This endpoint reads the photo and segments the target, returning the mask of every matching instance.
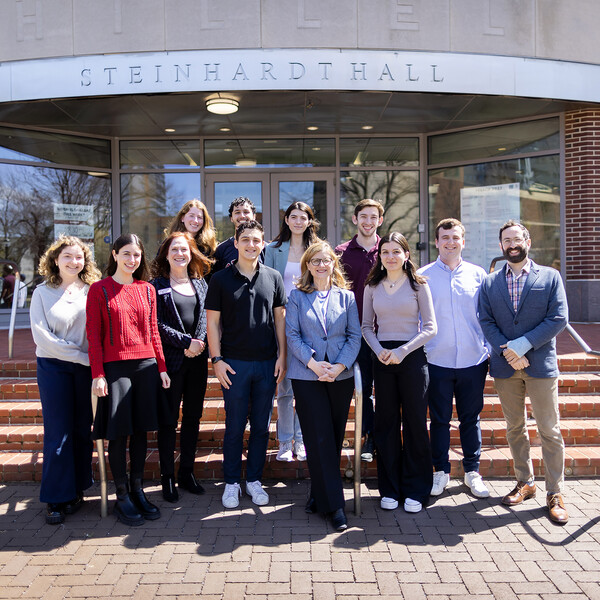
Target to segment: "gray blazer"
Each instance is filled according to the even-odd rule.
[[[503,356],[500,346],[524,335],[533,346],[525,355],[531,364],[524,371],[532,377],[544,378],[557,377],[559,373],[557,364],[556,337],[565,327],[568,321],[568,311],[566,295],[560,273],[554,269],[538,265],[532,261],[516,313],[511,302],[506,279],[506,272],[504,267],[486,277],[480,289],[479,302],[479,318],[483,332],[492,349],[490,365],[490,376],[508,379],[515,372]]]
[[[286,309],[286,330],[288,350],[288,366],[286,375],[289,379],[312,380],[318,379],[315,373],[306,366],[312,357],[317,361],[324,361],[326,356],[331,364],[340,363],[347,368],[338,376],[337,380],[345,379],[353,376],[352,367],[358,355],[361,343],[361,333],[357,307],[353,292],[332,286],[328,302],[325,323],[316,304],[317,292],[306,293],[296,289],[291,292]]]
[[[275,247],[276,242],[272,242],[267,245],[265,249],[265,253],[264,264],[277,270],[283,278],[289,254],[290,241],[286,242],[283,242],[281,246]]]

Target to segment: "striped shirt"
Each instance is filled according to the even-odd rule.
[[[528,259],[521,271],[516,277],[508,262],[506,265],[506,280],[507,282],[509,295],[511,299],[515,313],[517,312],[518,307],[524,286],[531,267],[531,260]]]

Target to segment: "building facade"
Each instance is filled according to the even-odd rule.
[[[232,233],[226,210],[233,197],[244,195],[254,200],[269,239],[278,233],[283,212],[294,199],[311,203],[321,223],[321,234],[335,244],[353,234],[350,216],[357,200],[374,196],[387,207],[383,231],[398,230],[406,235],[421,265],[435,256],[432,234],[436,221],[447,216],[459,217],[467,226],[466,258],[488,269],[498,254],[497,227],[508,218],[521,219],[533,234],[533,259],[560,270],[566,282],[572,321],[600,321],[600,267],[594,251],[600,234],[598,139],[600,135],[600,47],[596,41],[600,20],[600,4],[592,0],[185,0],[7,0],[0,4],[0,258],[14,264],[31,282],[41,254],[57,233],[66,230],[92,242],[99,264],[105,264],[112,239],[122,231],[138,232],[152,255],[169,220],[184,202],[196,196],[206,202],[221,239]]]

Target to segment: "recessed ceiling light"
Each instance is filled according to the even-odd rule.
[[[322,149],[319,147],[313,147],[312,150],[315,151],[319,151]]]
[[[219,131],[223,132],[227,132],[231,131],[231,129],[227,127],[223,127],[219,128]]]
[[[508,149],[505,147],[502,147],[498,148],[498,151],[505,151]]]
[[[373,129],[373,126],[371,125],[365,125],[361,127],[364,130],[369,130]]]
[[[223,151],[226,152],[231,152],[234,150],[231,148],[224,148]]]
[[[319,129],[317,126],[309,126],[308,125],[307,130],[311,131],[315,131]]]
[[[247,158],[240,158],[236,160],[236,166],[243,167],[253,167],[257,164],[255,159]]]
[[[174,128],[166,128],[163,130],[167,133],[172,133],[176,131]]]
[[[208,111],[214,114],[223,115],[233,114],[238,111],[239,107],[239,102],[233,98],[221,97],[209,99],[206,102],[206,107]]]

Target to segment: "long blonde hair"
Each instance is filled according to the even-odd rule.
[[[164,231],[165,237],[175,232],[187,232],[182,219],[189,211],[193,207],[197,208],[203,213],[203,225],[194,238],[199,250],[209,258],[213,255],[217,245],[216,233],[213,222],[204,203],[195,198],[185,203]]]
[[[57,262],[58,257],[64,248],[70,246],[76,246],[80,247],[84,255],[84,266],[82,270],[78,275],[79,279],[89,285],[101,279],[101,271],[97,268],[90,249],[80,238],[73,236],[60,235],[49,247],[41,258],[38,270],[39,274],[43,277],[48,285],[55,288],[60,286],[62,279]]]
[[[350,285],[346,280],[338,258],[333,249],[326,241],[320,240],[307,248],[301,259],[301,276],[296,284],[297,289],[306,293],[310,293],[315,290],[313,278],[308,266],[311,259],[319,252],[329,255],[333,262],[333,269],[331,277],[331,285],[343,289],[350,289]]]

